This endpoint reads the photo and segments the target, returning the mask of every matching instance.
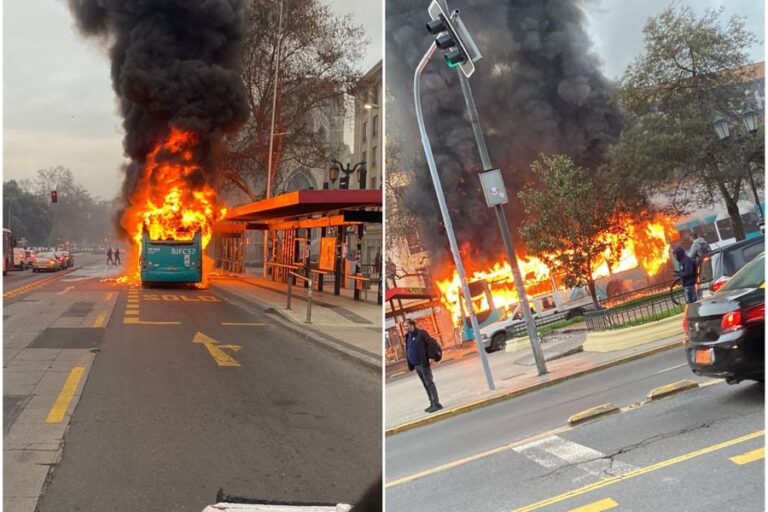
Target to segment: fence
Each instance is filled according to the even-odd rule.
[[[675,280],[669,280],[646,287],[615,295],[601,301],[601,305],[605,307],[612,307],[646,297],[654,296],[669,292],[672,284]]]
[[[636,325],[656,320],[660,320],[684,311],[684,292],[681,288],[674,292],[675,298],[681,305],[675,304],[673,300],[673,293],[668,293],[650,299],[612,308],[585,313],[585,320],[589,331],[603,331]]]
[[[563,312],[561,313],[556,313],[545,317],[535,318],[536,329],[550,325],[572,318],[574,315],[570,312]],[[507,337],[512,338],[526,336],[528,335],[525,322],[520,322],[511,326],[506,329]]]

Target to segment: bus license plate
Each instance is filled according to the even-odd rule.
[[[714,349],[710,348],[711,349],[702,349],[696,350],[695,355],[695,364],[710,365],[714,363]]]

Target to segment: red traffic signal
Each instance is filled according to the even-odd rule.
[[[58,201],[58,195],[57,191],[53,190],[55,191],[51,191],[51,199],[52,203],[57,203]]]

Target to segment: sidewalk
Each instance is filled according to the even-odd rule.
[[[559,382],[666,350],[681,346],[681,336],[677,335],[634,347],[610,352],[584,352],[580,350],[587,333],[582,332],[567,339],[555,340],[542,344],[549,374],[539,377],[529,346],[509,352],[497,352],[489,355],[489,362],[497,389],[489,392],[485,377],[477,357],[469,357],[433,368],[434,378],[444,410],[436,414],[429,415],[423,411],[428,403],[422,384],[414,372],[405,377],[393,379],[386,383],[386,405],[385,428],[387,435],[397,433],[549,386]]]
[[[338,297],[327,291],[319,292],[313,289],[311,317],[311,324],[306,323],[307,291],[302,285],[293,286],[291,310],[286,309],[287,285],[247,274],[211,275],[211,285],[222,292],[230,294],[235,300],[239,299],[257,306],[277,322],[292,330],[317,342],[323,344],[378,370],[382,367],[381,357],[382,353],[382,307],[376,304],[376,294],[369,292],[367,301],[355,301],[352,297],[352,290],[344,289]]]

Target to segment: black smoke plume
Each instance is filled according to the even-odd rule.
[[[142,173],[146,157],[156,144],[164,139],[172,127],[196,132],[200,140],[195,159],[199,166],[187,179],[191,189],[202,182],[216,187],[220,146],[223,135],[234,131],[247,120],[248,112],[245,93],[240,76],[243,12],[242,0],[68,0],[69,7],[75,18],[77,27],[82,34],[95,37],[109,48],[113,88],[117,95],[125,132],[124,150],[131,163],[126,167],[122,198],[127,203]]]
[[[462,18],[484,57],[476,64],[477,70],[470,80],[492,163],[502,170],[511,199],[505,210],[514,238],[523,213],[515,194],[531,177],[529,166],[539,153],[566,153],[582,166],[593,170],[602,162],[606,148],[616,140],[622,128],[622,117],[610,94],[610,84],[601,72],[585,29],[586,19],[579,0],[464,0],[451,2],[448,7],[460,10]],[[459,244],[470,244],[475,263],[485,258],[495,259],[504,252],[495,215],[485,204],[476,172],[482,170],[456,71],[446,67],[439,49],[422,77],[422,98],[426,123]],[[450,258],[446,236],[441,224],[439,211],[418,135],[413,104],[413,73],[419,61],[433,40],[425,29],[428,1],[388,0],[386,4],[386,85],[394,100],[388,107],[388,131],[400,135],[404,154],[416,156],[415,181],[406,198],[407,208],[421,220],[423,241],[434,257],[436,268]]]

